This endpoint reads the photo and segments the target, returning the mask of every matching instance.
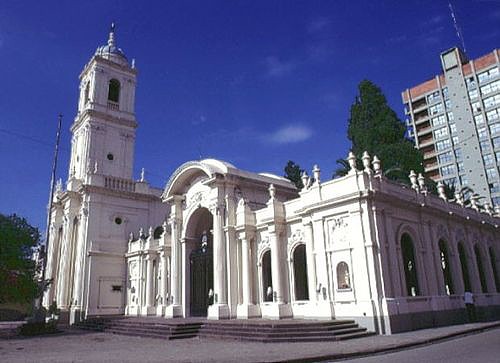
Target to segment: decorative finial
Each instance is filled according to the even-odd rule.
[[[478,206],[479,195],[477,194],[473,194],[470,199],[471,207],[473,209],[477,211],[479,211],[479,204]]]
[[[409,178],[411,183],[411,187],[414,189],[418,191],[419,188],[417,182],[417,175],[414,170],[411,170],[409,176]]]
[[[446,201],[447,201],[446,193],[445,192],[445,187],[444,185],[440,180],[437,185],[437,190],[440,198]]]
[[[148,232],[149,237],[153,237],[154,231],[152,226],[150,226]]]
[[[464,206],[464,202],[463,197],[460,191],[456,191],[458,192],[455,192],[455,199],[456,203],[463,207]]]
[[[98,170],[98,161],[95,161],[93,172],[95,174],[97,174]]]
[[[373,169],[375,173],[375,175],[380,175],[381,173],[381,163],[380,161],[376,155],[374,155],[372,162]]]
[[[313,176],[315,185],[319,185],[320,183],[320,169],[318,165],[316,163],[313,167]]]
[[[268,191],[269,191],[270,199],[273,200],[275,199],[276,192],[276,188],[275,188],[274,184],[270,184]]]
[[[303,185],[303,189],[301,190],[306,190],[308,187],[309,181],[309,177],[306,171],[303,171],[302,176],[301,174],[301,178]]]
[[[426,194],[427,190],[426,192],[425,180],[424,175],[423,177],[422,173],[419,173],[417,178],[419,187],[423,194]]]
[[[370,174],[371,174],[370,163],[370,156],[368,152],[366,151],[364,151],[362,156],[362,160],[364,171],[365,173]]]
[[[492,214],[493,216],[493,209],[490,203],[489,202],[485,202],[484,206],[485,212],[491,216]]]
[[[115,46],[115,37],[114,39],[115,31],[115,24],[113,21],[111,24],[109,36],[108,41],[108,46],[113,47]]]
[[[134,57],[131,62],[131,68],[134,69],[135,69],[135,63],[136,61]]]
[[[347,161],[348,161],[350,169],[350,172],[355,172],[356,170],[356,157],[355,155],[351,150],[348,155]]]
[[[140,178],[140,182],[145,182],[145,168],[142,168],[141,171]]]

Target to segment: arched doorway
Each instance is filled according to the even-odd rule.
[[[294,282],[295,294],[295,300],[309,300],[308,289],[307,263],[306,256],[306,249],[305,244],[299,244],[293,251]]]
[[[207,316],[208,305],[212,303],[210,293],[213,289],[213,256],[212,252],[213,242],[212,232],[213,224],[213,217],[207,208],[200,208],[193,213],[189,220],[186,231],[186,250],[189,261],[186,272],[189,277],[189,286],[186,287],[186,292],[189,292],[186,303],[189,303],[189,312],[190,316]]]

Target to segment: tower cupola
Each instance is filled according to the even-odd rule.
[[[119,64],[124,65],[128,65],[128,61],[123,50],[116,45],[115,34],[115,24],[112,22],[111,26],[108,40],[106,45],[101,46],[96,49],[95,55]]]

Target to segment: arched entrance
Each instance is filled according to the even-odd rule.
[[[189,303],[189,316],[207,316],[208,305],[212,303],[210,293],[213,289],[213,257],[212,253],[213,239],[212,235],[213,221],[213,217],[207,208],[200,208],[193,213],[189,220],[186,231],[186,250],[189,261],[187,271],[189,278],[189,286],[186,287],[186,292],[190,292],[186,303]]]

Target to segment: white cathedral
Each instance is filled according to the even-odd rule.
[[[55,302],[71,323],[96,316],[117,315],[152,316],[171,318],[199,316],[211,319],[332,319],[349,318],[372,331],[382,334],[467,321],[462,294],[468,290],[474,294],[478,317],[485,319],[500,319],[500,213],[473,200],[467,207],[459,193],[453,202],[447,200],[441,184],[438,197],[427,192],[421,176],[410,174],[411,188],[386,180],[381,169],[382,161],[365,153],[359,167],[352,153],[348,159],[351,171],[344,177],[322,182],[319,166],[314,166],[311,177],[303,175],[304,188],[299,190],[287,179],[272,174],[243,171],[226,162],[212,159],[186,162],[173,172],[163,190],[150,186],[142,174],[139,180],[132,178],[136,122],[134,107],[137,70],[117,45],[112,28],[107,45],[99,47],[80,75],[80,93],[77,115],[71,128],[72,136],[69,175],[65,188],[60,185],[54,197],[47,255],[47,277],[54,279],[44,296],[45,307]]]

